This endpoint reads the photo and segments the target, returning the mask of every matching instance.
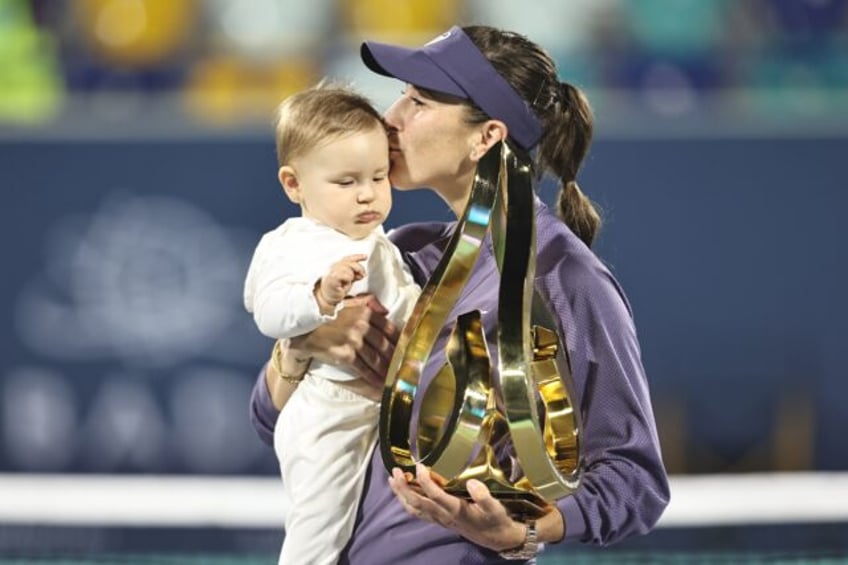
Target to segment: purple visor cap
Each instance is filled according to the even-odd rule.
[[[395,78],[419,87],[471,100],[490,117],[503,121],[508,128],[510,137],[521,147],[528,151],[535,147],[542,135],[542,128],[537,117],[525,101],[494,68],[463,31],[457,25],[420,48],[414,49],[370,41],[364,42],[361,47],[361,56],[365,64],[376,73]]]

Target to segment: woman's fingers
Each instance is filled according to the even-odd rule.
[[[376,388],[380,388],[384,385],[387,366],[384,366],[378,359],[378,354],[372,350],[361,350],[357,355],[352,365],[354,370],[370,385]],[[371,358],[371,361],[366,360]]]
[[[440,506],[451,512],[458,511],[461,503],[460,499],[448,494],[443,490],[442,486],[435,481],[429,468],[420,463],[416,465],[416,478],[423,491],[426,496]]]
[[[371,295],[363,295],[344,300],[344,307],[338,313],[336,319],[323,324],[310,333],[291,340],[291,348],[299,351],[301,355],[313,356],[322,361],[350,367],[368,383],[377,388],[382,388],[397,338],[398,330],[386,317],[387,310]]]
[[[497,516],[502,514],[506,516],[505,510],[502,504],[495,498],[491,494],[488,488],[480,481],[472,479],[467,482],[466,489],[479,510],[486,515]]]
[[[444,490],[440,478],[425,466],[418,464],[416,468],[416,482],[420,490],[413,489],[399,468],[393,469],[389,482],[390,487],[406,511],[420,519],[437,523],[451,529],[474,543],[498,551],[519,545],[526,534],[526,527],[512,519],[504,506],[495,498],[484,484],[477,480],[469,480],[465,485],[472,501],[453,496]]]
[[[365,306],[377,313],[380,313],[384,315],[388,314],[388,310],[379,302],[373,294],[362,294],[345,299],[345,307],[350,307]]]
[[[394,349],[399,331],[386,317],[387,310],[371,295],[352,298],[351,306],[356,308],[356,320],[351,327],[351,331],[357,334],[351,336],[351,340],[356,342],[356,358],[352,365],[366,381],[375,386],[382,387]]]
[[[448,527],[453,527],[462,511],[464,501],[445,492],[439,481],[435,480],[429,468],[419,463],[416,467],[416,478],[424,494],[433,504],[430,510],[430,516],[433,520],[442,525]]]
[[[395,342],[389,338],[371,324],[363,337],[363,344],[357,353],[357,360],[366,370],[369,375],[374,377],[377,385],[382,386],[384,383],[388,368],[395,346]]]
[[[421,497],[411,489],[403,473],[399,468],[394,467],[388,480],[390,488],[406,511],[414,515],[420,515],[420,510],[418,509],[419,503],[416,499]]]
[[[426,521],[437,522],[437,517],[441,512],[436,503],[415,491],[410,485],[406,476],[399,468],[392,469],[392,475],[389,479],[389,483],[390,487],[406,511],[410,514],[418,518]]]

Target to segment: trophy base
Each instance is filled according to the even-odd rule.
[[[534,492],[521,489],[500,481],[495,477],[490,476],[477,478],[486,485],[493,497],[503,504],[510,516],[518,521],[535,520],[552,511],[554,507],[542,497]],[[465,486],[466,480],[458,481],[448,481],[431,469],[430,474],[432,479],[444,489],[447,494],[473,502],[473,501]],[[412,489],[426,497],[410,472],[404,473],[408,483]]]
[[[535,520],[550,512],[553,508],[551,504],[533,492],[499,488],[501,485],[486,484],[492,495],[504,506],[511,517],[519,521],[523,521],[531,519]],[[465,488],[445,488],[446,492],[455,496],[469,500],[471,499]]]

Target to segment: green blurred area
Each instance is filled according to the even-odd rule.
[[[19,0],[0,0],[0,121],[5,121],[26,123],[43,121],[54,116],[60,108],[64,92],[64,85],[56,59],[54,41],[49,33],[38,28],[33,21],[26,3]]]

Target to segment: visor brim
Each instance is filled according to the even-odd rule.
[[[360,54],[365,65],[373,71],[379,74],[397,79],[415,86],[467,99],[469,95],[435,63],[421,50],[413,49],[371,41],[366,41],[361,45]]]

